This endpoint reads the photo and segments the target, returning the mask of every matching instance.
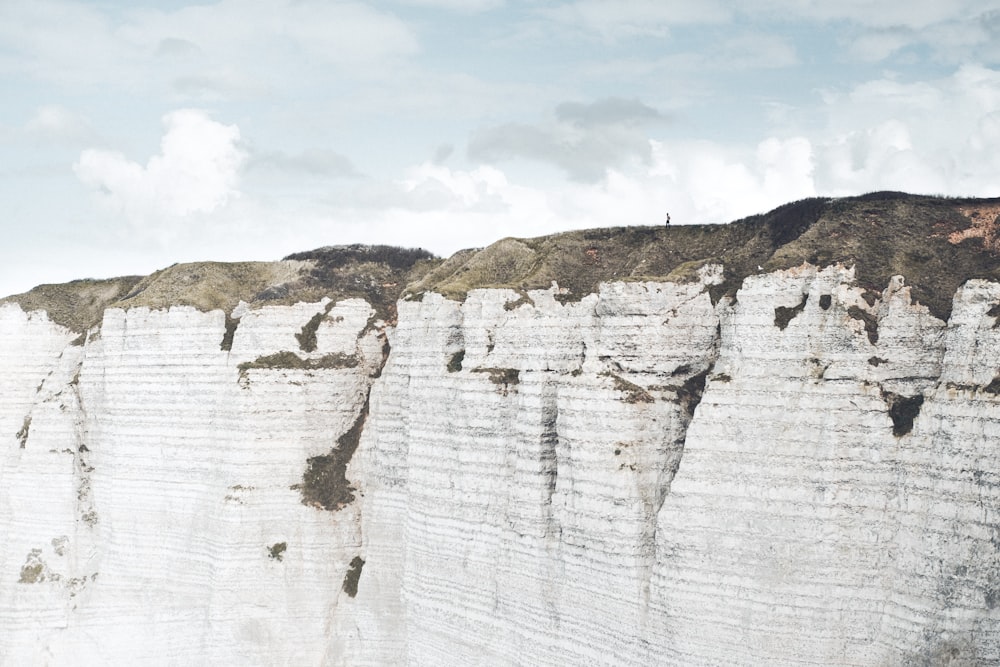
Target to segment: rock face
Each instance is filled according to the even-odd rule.
[[[558,282],[547,289],[473,288],[450,300],[431,290],[398,301],[394,320],[363,298],[343,298],[202,312],[190,306],[110,308],[85,336],[16,303],[0,304],[0,665],[223,664],[260,665],[988,665],[1000,658],[1000,282],[965,279],[944,311],[923,306],[905,277],[892,277],[877,291],[849,264],[806,264],[747,273],[730,294],[731,273],[721,264],[701,261],[675,280],[608,280],[572,301]],[[527,245],[515,248],[522,267],[532,259]]]
[[[203,313],[192,308],[107,310],[99,334],[80,347],[68,344],[74,336],[37,313],[26,315],[13,305],[0,308],[3,455],[0,459],[0,532],[5,535],[0,572],[0,661],[4,664],[323,664],[331,616],[343,594],[340,584],[360,546],[359,504],[332,514],[301,503],[305,460],[327,454],[338,436],[350,430],[364,406],[375,369],[382,365],[381,346],[374,331],[361,336],[372,310],[363,300],[346,300],[329,311],[333,319],[317,330],[317,351],[303,354],[293,334],[327,303],[267,308],[242,315],[230,351],[219,349],[226,327],[222,311]],[[349,358],[342,368],[247,368],[254,360],[282,350],[295,350],[305,358]]]

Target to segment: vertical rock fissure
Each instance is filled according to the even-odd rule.
[[[557,451],[559,442],[558,423],[558,398],[557,387],[555,383],[546,382],[542,385],[541,408],[541,424],[539,460],[542,478],[545,486],[545,508],[546,534],[552,536],[557,536],[561,534],[561,530],[554,516],[552,502],[556,491],[558,479],[558,458]]]
[[[219,348],[223,351],[231,351],[236,331],[240,322],[240,317],[232,317],[228,312],[225,316],[225,328],[224,335]]]
[[[69,384],[71,394],[76,405],[74,425],[75,445],[73,452],[77,491],[77,514],[80,521],[91,528],[95,527],[98,521],[98,517],[91,487],[91,475],[95,469],[89,462],[90,449],[87,444],[88,436],[87,425],[88,417],[87,410],[80,390],[79,379],[82,369],[83,361],[82,358],[73,380]]]
[[[675,477],[679,472],[684,453],[688,431],[706,390],[709,377],[713,371],[720,355],[721,345],[721,321],[717,321],[711,349],[703,362],[703,370],[691,374],[693,364],[682,364],[674,373],[687,376],[680,386],[675,388],[675,403],[679,409],[674,411],[674,418],[669,422],[668,431],[665,435],[670,440],[665,447],[667,454],[662,463],[652,497],[646,499],[647,513],[643,534],[642,559],[642,578],[641,582],[643,619],[650,605],[652,575],[658,559],[658,529],[659,517]]]

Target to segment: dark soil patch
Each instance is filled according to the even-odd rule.
[[[224,351],[231,351],[236,331],[240,322],[240,318],[233,318],[227,312],[225,315],[225,330],[222,341],[219,348]]]
[[[253,361],[240,363],[238,369],[241,377],[246,375],[247,371],[254,369],[295,369],[306,370],[329,369],[344,369],[357,367],[359,360],[356,355],[348,355],[341,353],[333,353],[317,358],[303,358],[290,351],[284,351],[260,357]]]
[[[345,575],[342,586],[342,589],[349,597],[354,598],[358,590],[358,585],[363,567],[366,562],[359,556],[355,556],[349,564],[349,568]]]
[[[355,489],[346,476],[346,468],[358,446],[363,428],[368,415],[369,404],[367,396],[365,402],[357,419],[350,429],[338,438],[336,447],[327,454],[309,458],[302,483],[293,485],[291,489],[300,491],[303,504],[330,511],[336,511],[353,502]]]
[[[878,327],[878,322],[876,316],[868,312],[857,306],[851,306],[848,310],[848,315],[852,318],[863,322],[869,341],[873,344],[877,343],[879,338]]]
[[[889,415],[893,423],[893,436],[900,437],[911,432],[914,420],[919,414],[924,398],[922,394],[908,397],[883,390],[882,395],[889,409]]]
[[[782,331],[787,327],[791,320],[804,310],[808,297],[807,295],[803,295],[801,302],[797,305],[793,307],[787,307],[779,306],[774,309],[774,325]]]

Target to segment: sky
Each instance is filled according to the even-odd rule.
[[[99,0],[0,0],[0,295],[22,292],[41,283],[148,273],[176,262],[266,260],[321,246],[361,242],[421,247],[443,256],[510,236],[527,237],[586,227],[662,224],[668,211],[674,224],[727,222],[809,196],[846,196],[887,189],[929,194],[1000,197],[1000,0],[387,0],[379,2],[328,0]]]

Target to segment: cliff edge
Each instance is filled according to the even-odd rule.
[[[606,665],[979,665],[1000,663],[1000,290],[999,200],[945,199],[876,192],[859,198],[805,200],[730,225],[597,229],[532,239],[507,239],[442,260],[421,251],[359,246],[323,248],[270,263],[176,265],[150,276],[46,286],[0,301],[0,627],[0,664]]]

